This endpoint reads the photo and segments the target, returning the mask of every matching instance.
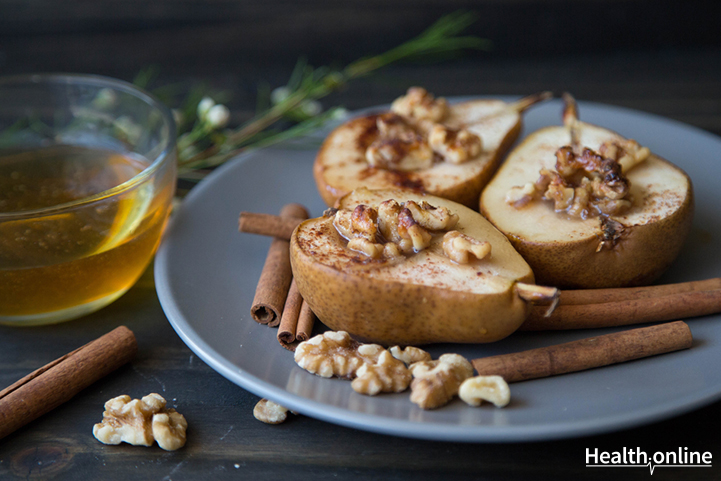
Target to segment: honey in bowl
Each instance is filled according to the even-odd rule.
[[[39,149],[6,151],[0,152],[0,322],[25,325],[55,322],[78,316],[104,306],[121,295],[136,281],[148,264],[158,244],[173,193],[173,182],[154,182],[153,176],[122,186],[142,172],[152,163],[136,154],[128,154],[87,146],[59,145]]]

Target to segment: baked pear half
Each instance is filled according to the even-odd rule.
[[[411,87],[406,95],[394,101],[389,112],[355,118],[337,128],[327,137],[317,155],[314,165],[314,177],[321,196],[328,206],[333,206],[340,197],[359,187],[375,189],[402,188],[443,197],[476,209],[480,192],[496,170],[503,156],[515,141],[521,129],[522,114],[528,107],[551,96],[550,91],[530,96],[513,103],[492,99],[481,99],[449,105],[443,98],[435,98],[421,87]]]
[[[323,217],[307,220],[297,227],[291,238],[290,253],[293,275],[300,293],[320,320],[331,329],[347,331],[359,339],[385,344],[415,345],[440,342],[481,343],[499,340],[514,332],[524,321],[534,300],[549,300],[556,294],[555,290],[532,285],[534,278],[531,269],[503,235],[475,211],[446,199],[402,190],[371,190],[360,188],[340,198],[337,209],[329,209]]]
[[[608,129],[580,121],[574,98],[565,94],[564,125],[544,128],[530,135],[513,151],[483,192],[480,201],[481,212],[508,237],[512,244],[531,266],[538,282],[564,288],[599,288],[644,285],[652,282],[666,270],[677,256],[690,230],[694,208],[692,183],[686,173],[676,166],[652,153],[647,148]]]

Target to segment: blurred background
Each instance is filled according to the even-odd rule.
[[[227,91],[234,124],[252,116],[259,84],[274,88],[285,84],[298,58],[304,56],[311,65],[345,65],[361,57],[382,52],[420,33],[443,14],[462,9],[477,13],[477,19],[467,32],[491,40],[492,48],[487,51],[469,51],[458,57],[438,62],[403,62],[381,70],[322,100],[324,107],[341,104],[351,110],[391,101],[412,84],[421,84],[438,95],[499,94],[522,95],[541,90],[570,91],[578,98],[629,107],[670,117],[721,135],[721,18],[715,2],[626,0],[545,0],[425,1],[389,0],[309,1],[155,0],[50,1],[0,0],[0,74],[56,71],[101,74],[132,81],[141,69],[155,67],[157,84],[193,85],[204,81],[210,88]]]

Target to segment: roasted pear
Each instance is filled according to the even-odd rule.
[[[320,320],[331,329],[347,331],[360,339],[385,344],[415,345],[437,342],[478,343],[496,341],[509,335],[519,327],[529,312],[530,300],[551,298],[556,290],[528,284],[533,282],[533,274],[529,266],[513,248],[506,238],[478,213],[464,206],[438,197],[401,190],[371,190],[360,188],[340,198],[337,209],[329,209],[322,217],[309,220],[299,225],[292,235],[290,252],[294,278],[300,293]]]
[[[480,192],[498,167],[501,159],[516,139],[521,129],[522,112],[535,103],[550,97],[548,92],[530,96],[513,103],[492,99],[475,100],[450,105],[442,98],[436,99],[422,88],[412,87],[407,94],[393,102],[390,112],[356,118],[338,127],[327,137],[318,154],[314,166],[314,175],[320,195],[329,206],[333,206],[337,199],[360,186],[373,189],[388,188],[401,188],[440,196],[476,209]]]
[[[530,135],[513,151],[483,192],[480,201],[481,212],[510,239],[513,245],[531,266],[539,283],[569,288],[593,288],[616,287],[648,284],[661,275],[676,258],[690,229],[693,215],[693,193],[691,180],[680,168],[650,152],[647,148],[608,129],[580,121],[574,98],[565,94],[564,125],[544,128]]]

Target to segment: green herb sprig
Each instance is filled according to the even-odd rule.
[[[286,86],[276,89],[268,96],[269,87],[263,85],[259,89],[259,102],[270,96],[270,105],[259,104],[259,110],[255,116],[234,130],[225,129],[229,116],[227,109],[208,96],[202,97],[197,89],[188,96],[182,109],[178,111],[179,137],[178,143],[179,175],[186,178],[197,178],[203,176],[193,171],[215,167],[248,148],[258,148],[303,135],[316,129],[331,119],[338,118],[345,111],[339,106],[323,112],[317,100],[347,85],[350,81],[367,75],[392,63],[407,59],[451,54],[466,49],[487,49],[490,45],[489,41],[473,36],[460,36],[465,29],[475,21],[475,15],[465,12],[457,12],[442,17],[418,36],[382,54],[359,59],[340,69],[325,66],[314,68],[303,59],[298,61]],[[140,73],[137,80],[146,85],[152,80],[153,72]],[[289,120],[294,123],[288,129],[279,129],[277,125],[281,120]]]

